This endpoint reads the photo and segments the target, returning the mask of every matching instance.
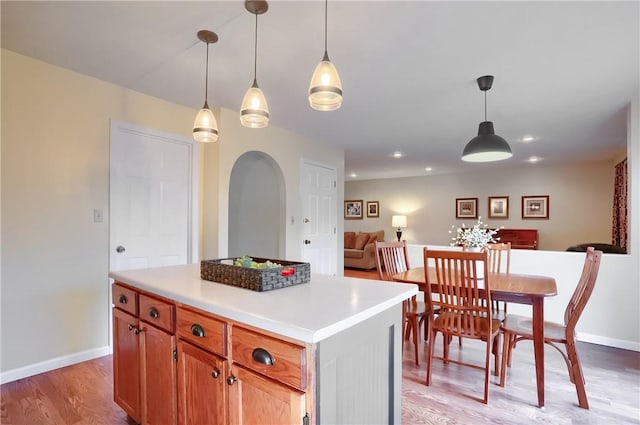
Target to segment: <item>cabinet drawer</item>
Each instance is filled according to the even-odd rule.
[[[190,310],[179,306],[176,313],[177,333],[179,337],[205,349],[211,352],[226,356],[226,323],[201,313]]]
[[[232,355],[233,361],[282,382],[303,390],[306,390],[306,348],[236,326],[232,330]]]
[[[139,305],[140,319],[166,331],[172,333],[174,332],[174,314],[175,308],[173,304],[153,298],[143,294],[140,294],[139,299]]]
[[[128,312],[136,317],[138,314],[138,304],[137,293],[133,290],[124,287],[114,283],[112,286],[112,301],[114,306],[118,308]]]

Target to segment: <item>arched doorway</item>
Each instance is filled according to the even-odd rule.
[[[232,169],[229,188],[228,257],[236,257],[246,255],[256,257],[284,259],[286,255],[285,250],[285,195],[284,178],[281,169],[272,157],[262,152],[253,151],[245,153],[238,158]]]

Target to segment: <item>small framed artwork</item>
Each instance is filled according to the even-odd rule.
[[[368,201],[367,204],[367,217],[370,218],[375,218],[379,217],[379,201]]]
[[[344,219],[363,219],[363,200],[345,200],[344,203]]]
[[[549,219],[549,195],[540,195],[538,196],[522,196],[522,219]]]
[[[477,210],[478,198],[456,198],[456,218],[461,219],[467,218],[471,218],[475,219],[478,217]]]
[[[488,219],[509,219],[509,196],[496,196],[494,197],[488,197]]]

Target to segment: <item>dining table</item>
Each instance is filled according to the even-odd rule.
[[[534,354],[538,399],[539,407],[544,407],[544,298],[557,295],[557,286],[554,278],[546,276],[505,273],[490,273],[488,277],[490,284],[491,299],[505,302],[532,305],[532,323]],[[392,276],[394,280],[400,282],[417,284],[420,291],[425,292],[426,286],[425,267],[416,267]],[[429,281],[436,282],[435,268],[428,267]],[[432,284],[432,291],[437,291],[437,286]]]

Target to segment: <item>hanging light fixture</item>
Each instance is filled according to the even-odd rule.
[[[257,75],[257,28],[258,15],[265,13],[268,9],[267,1],[245,0],[245,8],[251,13],[255,14],[255,32],[254,55],[254,76],[253,85],[247,91],[241,104],[240,117],[241,124],[246,127],[255,128],[262,128],[267,126],[269,122],[269,110],[267,102],[262,90],[258,87],[256,75]]]
[[[208,86],[209,44],[215,43],[219,40],[217,34],[211,31],[206,30],[202,30],[197,33],[197,37],[202,41],[206,43],[207,50],[206,61],[205,90],[205,99],[203,108],[198,113],[195,119],[193,129],[193,136],[196,141],[201,142],[216,142],[218,139],[218,132],[217,123],[214,114],[209,108],[207,100]]]
[[[486,120],[486,92],[491,89],[494,76],[488,75],[477,78],[477,82],[480,90],[485,92],[485,120],[479,124],[478,136],[472,139],[465,147],[462,156],[462,161],[473,162],[487,162],[503,160],[512,157],[512,152],[508,143],[501,137],[494,133],[493,122]]]
[[[343,94],[341,82],[339,76],[335,67],[329,59],[327,51],[327,0],[325,0],[325,30],[324,34],[325,46],[324,56],[322,60],[316,67],[311,80],[309,88],[309,102],[311,107],[316,110],[323,111],[332,111],[340,108],[343,100]]]

